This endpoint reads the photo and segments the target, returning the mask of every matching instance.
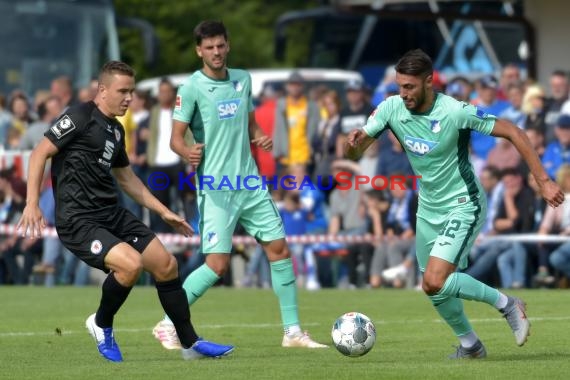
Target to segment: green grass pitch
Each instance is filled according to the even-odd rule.
[[[493,308],[480,303],[466,302],[466,310],[476,331],[487,347],[488,359],[472,361],[454,361],[446,359],[456,341],[448,327],[442,323],[426,297],[422,293],[410,290],[324,290],[312,293],[301,291],[299,297],[302,326],[318,341],[331,344],[330,331],[334,320],[344,312],[358,311],[368,315],[374,321],[377,331],[376,345],[370,353],[360,358],[344,357],[333,348],[318,350],[280,348],[282,335],[277,300],[271,291],[213,288],[192,309],[192,317],[199,334],[210,340],[236,345],[236,350],[228,357],[220,360],[182,361],[179,351],[165,351],[151,335],[151,329],[162,316],[155,288],[151,287],[136,287],[115,319],[115,335],[126,360],[122,363],[109,363],[99,356],[94,342],[84,327],[85,318],[98,306],[100,290],[96,287],[79,288],[67,287],[0,287],[0,379],[170,379],[327,379],[567,379],[570,372],[570,292],[562,290],[536,290],[515,292],[527,302],[532,334],[524,347],[517,347],[506,323]]]

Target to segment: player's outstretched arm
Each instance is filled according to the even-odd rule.
[[[556,207],[564,201],[564,195],[559,186],[553,181],[550,178],[544,169],[536,151],[533,148],[525,132],[509,121],[498,119],[495,122],[491,135],[508,139],[515,147],[526,162],[540,189],[541,194],[547,203],[552,207]]]
[[[58,149],[48,138],[44,137],[32,152],[30,158],[28,170],[28,178],[27,187],[26,204],[21,217],[17,225],[17,231],[24,236],[29,235],[30,238],[40,238],[42,234],[42,230],[47,225],[39,206],[39,201],[41,186],[47,160],[58,153]]]
[[[359,160],[368,147],[373,143],[375,139],[371,137],[362,129],[355,129],[348,134],[346,142],[344,148],[344,153],[345,157],[354,160]]]
[[[160,215],[162,219],[173,227],[177,231],[185,236],[192,236],[194,231],[183,218],[174,213],[163,204],[153,195],[136,175],[135,175],[130,166],[126,166],[126,167],[114,168],[113,173],[120,187],[133,199],[139,204]]]

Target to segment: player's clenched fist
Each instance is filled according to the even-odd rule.
[[[352,147],[355,147],[361,143],[363,138],[365,137],[365,132],[361,129],[356,129],[351,131],[348,135],[347,140],[348,145]]]
[[[199,143],[191,146],[187,158],[191,165],[192,164],[196,169],[199,165],[201,161],[205,144],[201,144]]]

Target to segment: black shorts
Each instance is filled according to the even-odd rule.
[[[76,256],[90,266],[104,271],[109,273],[109,269],[105,267],[104,259],[107,253],[116,245],[122,242],[126,242],[141,254],[151,241],[155,238],[155,234],[143,223],[131,213],[120,207],[118,212],[110,216],[108,220],[95,220],[85,219],[78,222],[64,225],[56,226],[56,230],[63,245],[68,249]]]

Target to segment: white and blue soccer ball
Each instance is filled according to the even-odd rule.
[[[334,345],[339,352],[345,356],[354,357],[362,356],[369,352],[374,346],[376,339],[376,330],[374,325],[370,318],[363,314],[358,312],[351,312],[341,315],[334,323],[331,334]]]

